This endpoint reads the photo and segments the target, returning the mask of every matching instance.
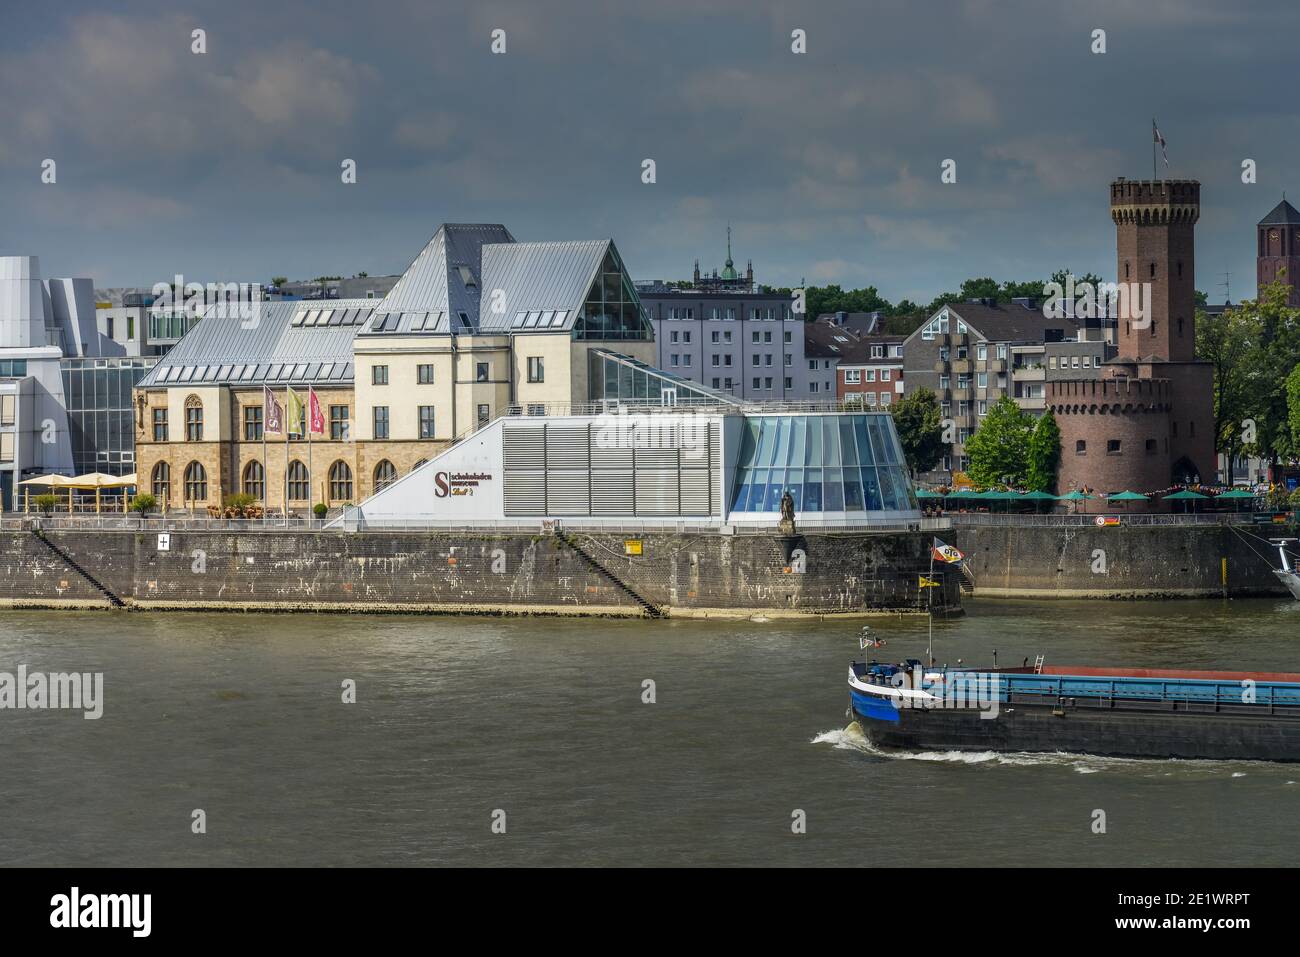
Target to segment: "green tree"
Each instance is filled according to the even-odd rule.
[[[1298,364],[1288,377],[1286,384],[1288,403],[1288,418],[1293,444],[1300,448],[1300,364]]]
[[[1214,410],[1216,422],[1216,451],[1224,453],[1231,461],[1240,454],[1250,438],[1245,422],[1251,413],[1256,385],[1251,363],[1259,336],[1259,325],[1253,313],[1239,308],[1229,308],[1217,316],[1198,311],[1196,318],[1196,357],[1213,365]]]
[[[1028,441],[1027,452],[1027,486],[1030,491],[1054,492],[1056,486],[1061,450],[1061,433],[1053,413],[1048,409],[1034,424]]]
[[[1286,305],[1290,287],[1279,281],[1264,287],[1256,301],[1243,303],[1239,308],[1257,336],[1245,359],[1248,379],[1246,417],[1253,421],[1256,441],[1245,445],[1243,450],[1267,458],[1272,466],[1293,460],[1299,447],[1294,441],[1289,419],[1287,380],[1300,360],[1300,310]]]
[[[930,471],[937,465],[944,451],[942,439],[941,409],[935,393],[927,388],[921,387],[910,393],[891,408],[896,430],[909,467],[913,473]]]
[[[965,443],[965,450],[970,462],[967,472],[975,483],[986,486],[1000,485],[1023,486],[1027,478],[1029,466],[1029,444],[1034,425],[1033,417],[1020,408],[1012,398],[1004,395],[993,404],[978,429]]]
[[[277,289],[284,285],[288,280],[288,278],[284,276],[276,276],[271,278],[271,284],[277,288]]]

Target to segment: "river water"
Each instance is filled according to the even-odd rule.
[[[32,865],[1069,865],[1293,865],[1300,850],[1300,766],[1213,762],[1132,761],[1060,755],[883,755],[845,734],[846,664],[857,648],[855,623],[632,621],[292,615],[0,612],[0,670],[104,672],[103,716],[91,721],[72,711],[0,710],[0,863]],[[1049,662],[1300,671],[1300,603],[1277,600],[1146,602],[972,602],[966,617],[935,624],[935,658],[1012,664],[1042,651]],[[927,634],[924,618],[874,619],[889,659],[922,655]],[[341,701],[347,680],[356,682],[356,704]],[[206,833],[192,833],[196,808],[205,816]],[[1097,810],[1105,812],[1106,833],[1093,833]],[[799,810],[807,832],[791,832]]]

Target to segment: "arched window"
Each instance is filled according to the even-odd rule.
[[[352,471],[346,462],[339,460],[330,467],[328,478],[330,499],[334,501],[351,501],[353,496],[353,484]]]
[[[412,470],[417,469],[426,464],[430,460],[426,459],[420,459],[413,465]]]
[[[207,499],[206,472],[204,466],[195,460],[186,467],[184,475],[184,497],[186,501],[202,501]]]
[[[380,462],[376,467],[374,471],[374,489],[377,493],[394,482],[397,478],[397,470],[391,462],[385,459]]]
[[[308,499],[310,488],[310,482],[306,466],[300,460],[295,460],[290,463],[288,474],[288,480],[289,500],[294,501],[304,501]]]
[[[158,502],[168,502],[170,498],[170,465],[166,462],[160,462],[153,468],[151,485],[152,493]]]
[[[196,395],[190,395],[185,402],[186,437],[187,441],[203,441],[203,413],[202,400]]]
[[[260,500],[264,499],[265,491],[265,478],[263,465],[260,461],[254,460],[248,463],[243,470],[242,485],[242,491],[246,494],[251,495]]]

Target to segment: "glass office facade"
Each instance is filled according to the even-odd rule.
[[[130,474],[136,470],[134,449],[135,429],[132,389],[155,363],[156,358],[90,358],[62,360],[61,367],[75,473],[103,472],[114,475]]]
[[[918,509],[891,416],[884,414],[749,416],[744,424],[731,504],[732,512],[779,513],[781,496],[789,490],[797,513],[897,511]]]

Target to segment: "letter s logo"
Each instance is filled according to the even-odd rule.
[[[448,473],[444,472],[437,472],[434,477],[435,481],[435,496],[440,498],[447,497],[449,492],[448,479]]]

